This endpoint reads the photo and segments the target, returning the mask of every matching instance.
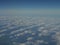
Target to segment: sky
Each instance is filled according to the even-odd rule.
[[[37,15],[35,16],[39,15],[37,16],[44,15],[42,16],[46,15],[50,16],[51,15],[57,15],[55,16],[60,15],[60,1],[58,0],[0,0],[0,16],[3,15],[4,16],[5,15],[9,15],[7,16],[12,15],[24,15],[22,16],[26,15],[24,16],[28,15],[32,15],[34,16]]]

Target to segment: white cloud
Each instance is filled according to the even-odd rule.
[[[27,45],[24,43],[20,43],[22,44],[18,44],[21,45]]]
[[[4,30],[0,30],[0,33],[7,31],[7,29],[2,29]]]
[[[44,43],[44,40],[38,40],[35,42],[40,43]]]
[[[57,42],[57,45],[60,45],[60,32],[56,32],[59,31],[60,28],[60,25],[57,25],[58,23],[60,23],[60,20],[58,20],[54,18],[54,19],[51,18],[49,19],[49,18],[38,18],[38,19],[37,18],[35,19],[35,18],[32,18],[32,19],[28,17],[27,19],[26,17],[12,17],[12,19],[11,19],[11,17],[10,18],[8,18],[9,21],[8,22],[9,24],[7,26],[9,31],[10,29],[18,28],[20,26],[20,23],[22,23],[21,27],[23,25],[23,26],[26,26],[27,25],[29,27],[21,28],[22,29],[12,30],[11,33],[9,35],[11,35],[9,38],[14,38],[14,36],[16,37],[18,37],[18,36],[22,36],[29,33],[32,35],[36,36],[36,32],[31,30],[31,28],[34,28],[34,27],[40,26],[38,30],[35,30],[41,32],[41,33],[38,33],[38,38],[39,36],[41,37],[43,35],[43,36],[48,36],[50,34],[50,32],[53,32],[53,33],[55,32],[56,33],[56,37],[55,37],[55,35],[52,36],[52,41],[56,41],[57,40],[58,42]],[[45,43],[45,44],[48,44],[49,43],[44,41],[44,40],[34,40],[38,42],[36,43],[38,45],[37,43]],[[35,42],[33,42],[33,39],[34,37],[27,37],[27,39],[25,39],[29,41],[29,40],[32,40],[33,43],[35,43]],[[4,36],[5,34],[0,34],[0,37]],[[3,32],[8,30],[1,30],[0,32]],[[20,43],[20,45],[24,45],[26,43],[22,44]],[[15,44],[19,45],[19,44],[16,43],[14,42]],[[19,31],[21,31],[21,33],[18,33]],[[12,36],[11,34],[14,34],[14,36]],[[11,25],[15,25],[11,27]],[[6,17],[5,19],[7,19]],[[35,24],[34,26],[33,24]],[[31,43],[28,43],[31,44]],[[3,18],[4,19],[4,17]],[[12,19],[14,19],[12,20]],[[22,20],[24,20],[22,21]],[[29,23],[27,24],[27,23]],[[15,33],[17,33],[15,34]],[[21,20],[20,19],[21,19]],[[30,19],[31,19],[31,20]],[[20,21],[19,20],[20,20]],[[48,21],[49,20],[49,21]],[[21,22],[20,21],[21,21]],[[10,23],[9,22],[10,22]],[[45,25],[46,25],[46,26]],[[28,29],[28,30],[27,30]],[[51,29],[51,30],[50,29]],[[15,38],[16,39],[16,38]],[[56,38],[56,39],[55,38]],[[55,40],[54,40],[55,39]]]
[[[23,36],[24,34],[24,32],[16,34],[16,36]]]
[[[32,40],[34,38],[32,37],[28,37],[27,40],[28,41]]]
[[[40,37],[43,35],[40,33],[37,35]]]
[[[60,32],[56,32],[56,35],[57,45],[60,45]]]
[[[4,36],[6,34],[0,34],[0,37]]]

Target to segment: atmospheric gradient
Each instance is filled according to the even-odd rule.
[[[0,0],[0,45],[60,45],[60,1],[58,0]]]

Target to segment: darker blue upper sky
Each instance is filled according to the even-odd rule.
[[[5,8],[60,8],[60,1],[58,0],[0,0],[0,8],[4,9]]]

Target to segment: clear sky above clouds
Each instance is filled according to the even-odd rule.
[[[0,15],[60,15],[60,1],[58,0],[0,0]]]

